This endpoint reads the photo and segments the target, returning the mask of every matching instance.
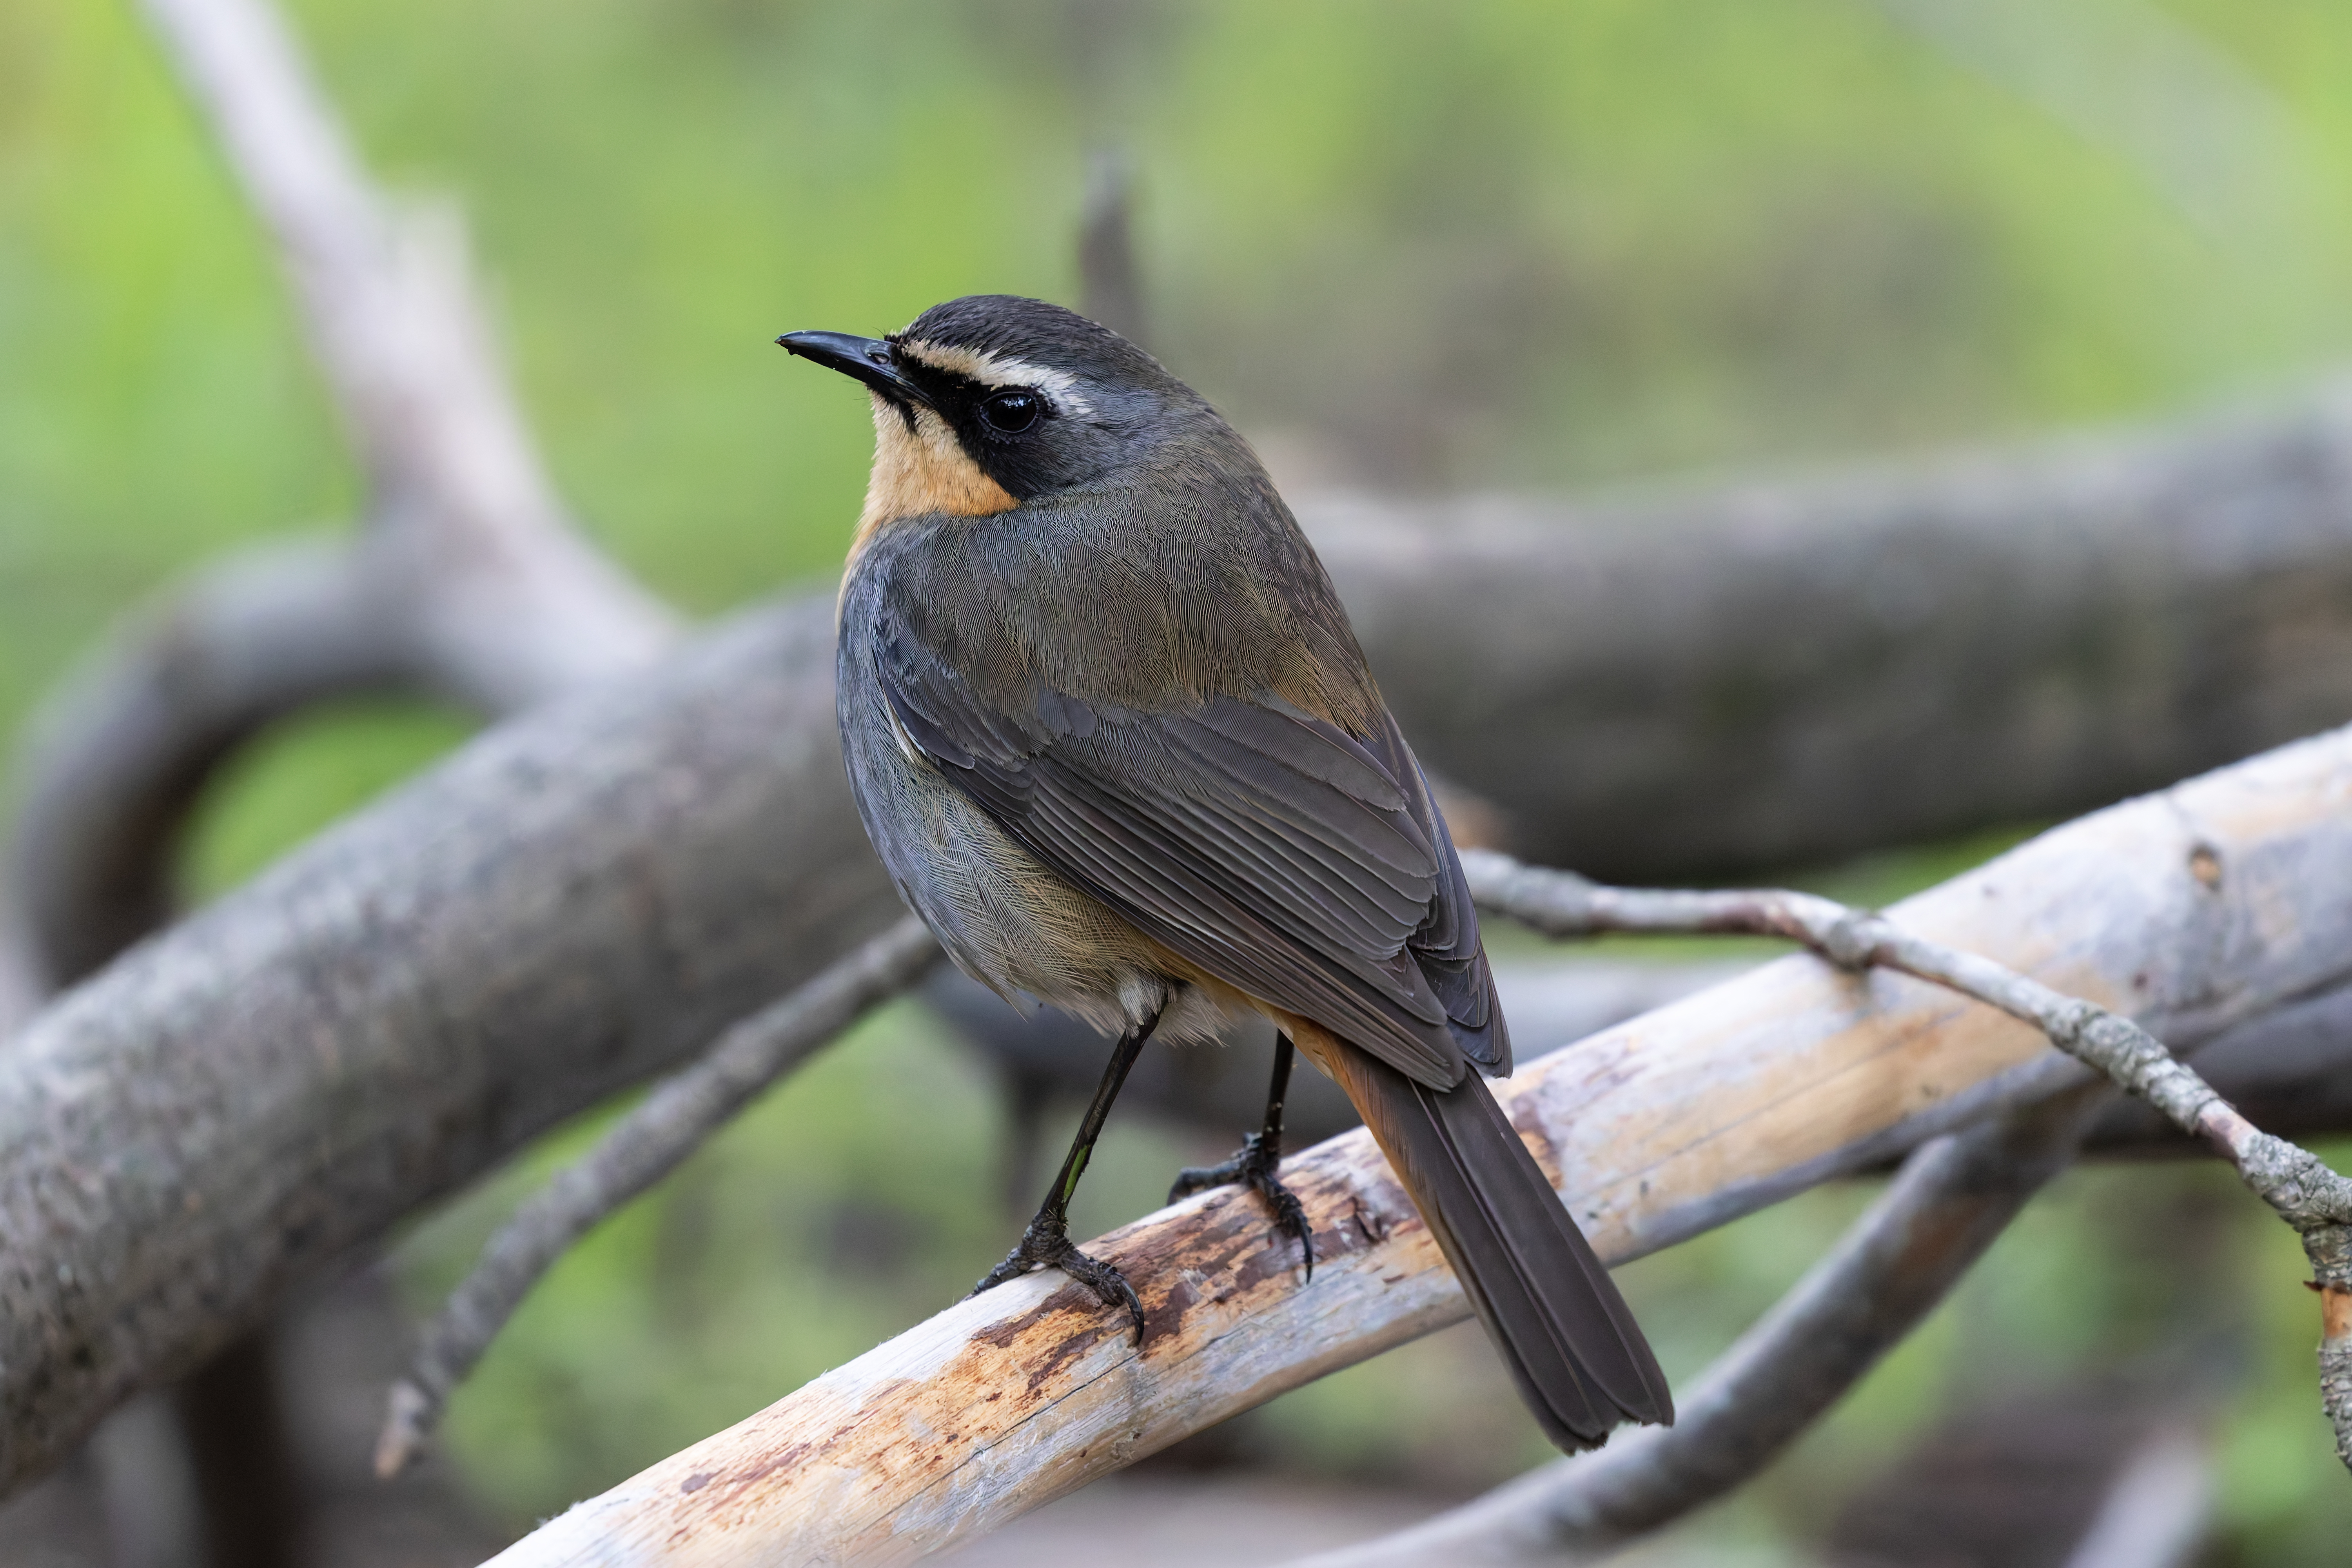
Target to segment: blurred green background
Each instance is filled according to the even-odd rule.
[[[982,289],[1074,297],[1073,230],[1090,149],[1124,148],[1140,174],[1137,235],[1155,349],[1261,441],[1285,480],[1417,490],[1579,486],[1916,449],[2292,393],[2336,366],[2352,332],[2352,9],[2315,0],[2152,5],[2140,0],[1575,0],[1575,4],[800,4],[772,0],[300,0],[290,12],[373,170],[402,191],[456,197],[468,217],[524,399],[563,491],[600,542],[674,603],[703,615],[833,573],[857,509],[870,437],[862,401],[768,346],[779,330],[895,328],[937,300]],[[356,483],[268,252],[217,155],[127,7],[12,0],[0,4],[0,718],[10,729],[125,606],[237,542],[348,523]],[[846,1040],[564,1263],[457,1404],[451,1442],[487,1506],[518,1527],[772,1398],[949,1300],[1003,1248],[997,1104],[980,1070],[909,1006]],[[2339,1563],[2352,1504],[2316,1414],[2295,1244],[2207,1169],[2084,1173],[2033,1209],[1930,1328],[1713,1529],[1771,1560],[1948,1407],[2190,1343],[2217,1346],[2226,1562]],[[1291,1396],[1255,1421],[1245,1444],[1265,1463],[1461,1493],[1544,1455],[1476,1338],[1456,1332]],[[210,893],[463,738],[458,714],[371,704],[301,721],[246,757],[209,805],[188,878]],[[1865,1194],[1819,1193],[1629,1270],[1629,1286],[1678,1379],[1703,1364],[1825,1245]],[[593,1128],[572,1130],[403,1243],[402,1268],[419,1304],[452,1280],[497,1215]],[[1199,1137],[1130,1126],[1097,1161],[1079,1206],[1088,1233],[1147,1209]],[[1980,843],[1790,875],[1882,896],[1948,872]]]

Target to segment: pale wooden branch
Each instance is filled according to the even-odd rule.
[[[940,951],[927,927],[910,916],[841,958],[793,993],[728,1028],[697,1063],[660,1083],[586,1154],[524,1204],[488,1242],[472,1270],[420,1334],[408,1375],[394,1386],[375,1457],[379,1476],[395,1476],[421,1451],[454,1388],[463,1380],[538,1279],[571,1246],[614,1211],[655,1184],[761,1092],[877,1005],[898,994],[935,963]]]
[[[1600,1453],[1552,1462],[1473,1502],[1384,1538],[1305,1559],[1298,1568],[1398,1568],[1428,1563],[1563,1563],[1595,1559],[1726,1494],[1755,1475],[1832,1406],[1932,1310],[2035,1193],[2066,1167],[2088,1119],[2113,1091],[2093,1083],[1922,1146],[1835,1247],[1678,1400],[1676,1425],[1620,1434]]]
[[[376,1454],[379,1474],[396,1475],[421,1451],[453,1393],[549,1267],[605,1216],[663,1178],[765,1087],[847,1027],[858,1015],[936,969],[921,994],[971,1026],[1000,1016],[1024,1029],[1034,1024],[964,977],[934,963],[937,942],[911,918],[845,956],[789,996],[729,1028],[699,1061],[660,1083],[585,1156],[522,1205],[486,1245],[474,1268],[420,1334],[410,1374],[394,1388]],[[1685,994],[1725,975],[1723,965],[1683,965],[1662,975],[1630,973],[1633,965],[1573,965],[1566,976],[1507,970],[1505,990],[1524,1038],[1574,1038],[1643,1009],[1616,1004],[1620,995]],[[1200,1115],[1198,1079],[1172,1069],[1158,1077],[1155,1108]],[[1303,1142],[1326,1135],[1298,1115],[1299,1102],[1321,1088],[1348,1109],[1336,1087],[1318,1078],[1295,1085],[1289,1123]],[[1247,1105],[1236,1102],[1228,1120],[1237,1128],[1263,1108],[1263,1068],[1252,1057]],[[1586,1027],[1542,1028],[1563,1006],[1579,1022],[1595,1009],[1607,1013]],[[1101,1036],[1072,1023],[1085,1037],[1097,1079],[1105,1045]],[[1154,1064],[1173,1069],[1178,1053],[1158,1053]],[[1349,1112],[1331,1131],[1355,1124]],[[1217,1062],[1246,1052],[1215,1052]],[[1121,1102],[1135,1096],[1132,1077]]]
[[[1328,1142],[1285,1165],[1318,1233],[1318,1266],[1311,1287],[1265,1243],[1263,1214],[1246,1194],[1208,1194],[1092,1243],[1141,1288],[1150,1331],[1144,1352],[1092,1299],[1050,1277],[1030,1277],[960,1305],[548,1524],[497,1561],[524,1565],[908,1561],[970,1536],[1264,1399],[1465,1315],[1460,1290],[1366,1134]],[[1798,956],[1530,1063],[1499,1092],[1605,1260],[1637,1257],[1987,1113],[2094,1080],[2019,1022],[1898,973],[1848,973]],[[2352,817],[2339,804],[2352,785],[2352,735],[2339,733],[2270,754],[2057,830],[1892,911],[1907,933],[1992,955],[2053,987],[2116,1001],[2186,1043],[2351,974]],[[2200,874],[2208,854],[2224,868],[2218,880]]]

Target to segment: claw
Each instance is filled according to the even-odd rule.
[[[1107,1307],[1125,1310],[1133,1322],[1138,1348],[1141,1349],[1146,1334],[1144,1315],[1139,1298],[1119,1268],[1086,1254],[1068,1239],[1066,1226],[1040,1217],[1027,1228],[1020,1243],[974,1287],[970,1295],[976,1295],[1041,1268],[1055,1268],[1087,1289]]]
[[[1263,1135],[1252,1132],[1234,1157],[1213,1167],[1184,1167],[1179,1173],[1168,1196],[1171,1202],[1221,1185],[1246,1185],[1259,1194],[1273,1212],[1277,1236],[1286,1235],[1297,1239],[1303,1252],[1307,1281],[1311,1282],[1315,1260],[1312,1229],[1299,1199],[1276,1177],[1280,1160],[1279,1145],[1270,1145]]]

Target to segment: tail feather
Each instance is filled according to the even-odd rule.
[[[1609,1276],[1482,1079],[1474,1072],[1449,1090],[1418,1084],[1380,1060],[1310,1026],[1294,1034],[1302,1048],[1346,1088],[1414,1200],[1516,1381],[1524,1401],[1553,1442],[1570,1451],[1598,1446],[1622,1421],[1672,1424],[1673,1397],[1647,1342]]]

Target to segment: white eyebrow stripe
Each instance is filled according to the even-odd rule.
[[[985,385],[1033,387],[1046,394],[1066,414],[1084,416],[1093,412],[1090,403],[1077,392],[1076,379],[1066,372],[1038,366],[1012,356],[920,340],[902,340],[896,345],[899,352],[929,367],[966,377]]]

